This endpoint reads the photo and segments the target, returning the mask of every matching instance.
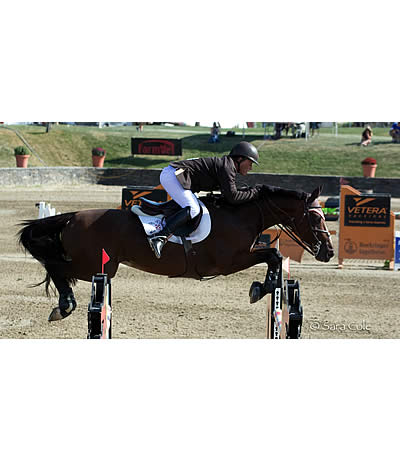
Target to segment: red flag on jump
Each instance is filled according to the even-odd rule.
[[[102,249],[102,273],[104,273],[104,266],[110,259],[110,258],[104,249]]]

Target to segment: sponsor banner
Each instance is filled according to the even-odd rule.
[[[182,144],[181,140],[177,139],[153,139],[135,138],[131,138],[131,151],[132,155],[147,155],[170,156],[182,156]]]
[[[128,209],[135,205],[140,205],[143,197],[150,200],[157,202],[164,202],[170,199],[166,191],[160,185],[154,188],[148,187],[128,187],[122,189],[122,200],[121,209]]]
[[[361,259],[382,260],[389,259],[393,252],[392,250],[393,244],[392,240],[388,239],[384,241],[378,240],[374,242],[371,240],[365,240],[346,238],[344,240],[344,254],[346,258],[353,259]]]
[[[395,253],[394,270],[400,270],[400,232],[396,230],[395,235]]]
[[[344,224],[345,226],[368,227],[390,227],[390,203],[391,197],[387,194],[362,194],[358,195],[345,195],[345,207]]]
[[[339,265],[342,265],[344,259],[386,260],[393,261],[394,257],[394,238],[395,218],[394,213],[390,211],[390,195],[386,194],[362,194],[358,191],[350,186],[341,186],[340,208],[339,249]]]

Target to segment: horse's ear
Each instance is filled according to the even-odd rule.
[[[317,187],[311,194],[307,201],[308,204],[310,204],[319,197],[323,189],[323,188],[322,184],[321,186]]]

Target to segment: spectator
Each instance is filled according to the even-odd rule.
[[[372,133],[372,128],[368,125],[362,133],[361,140],[361,145],[364,146],[368,146],[372,141],[373,131]]]
[[[292,131],[292,137],[294,138],[298,138],[305,137],[306,129],[305,123],[303,122],[299,123],[294,123],[291,125]]]
[[[311,133],[312,137],[314,136],[316,129],[317,131],[317,135],[319,135],[319,130],[321,122],[310,122],[310,127],[312,131]]]
[[[280,139],[281,137],[282,123],[278,123],[280,122],[274,124],[274,128],[275,134],[274,133],[273,139]]]
[[[280,139],[282,134],[282,131],[286,130],[284,129],[288,130],[288,123],[277,122],[276,124],[275,122],[274,129],[275,133],[273,137],[273,139]]]
[[[217,143],[219,142],[220,126],[219,122],[213,122],[213,126],[211,129],[211,136],[209,140],[209,143]]]
[[[392,142],[400,143],[400,122],[394,122],[392,126],[389,133],[392,138]]]

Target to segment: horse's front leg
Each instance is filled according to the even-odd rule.
[[[268,249],[256,251],[259,262],[266,262],[268,266],[266,276],[263,284],[257,281],[253,282],[250,288],[249,294],[250,298],[250,303],[254,303],[263,298],[266,294],[274,292],[275,289],[278,285],[280,268],[282,260],[282,256],[279,251],[275,248],[270,248]]]
[[[280,252],[275,248],[271,248],[269,252],[266,255],[266,262],[268,266],[266,277],[263,285],[266,294],[268,293],[272,293],[277,286],[278,281],[279,277],[279,273],[282,260],[282,256]]]

